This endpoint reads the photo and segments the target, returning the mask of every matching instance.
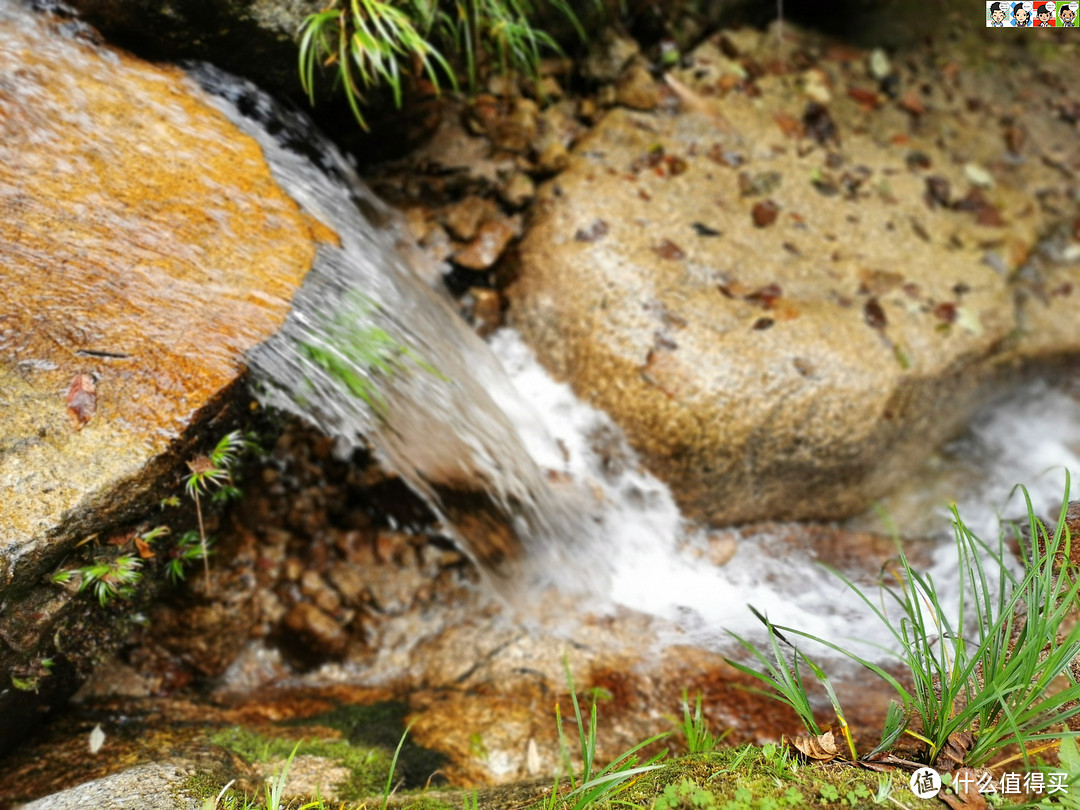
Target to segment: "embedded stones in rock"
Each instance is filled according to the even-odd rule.
[[[1041,68],[1023,51],[1014,52],[1000,81],[960,67],[947,77],[947,91],[931,94],[914,130],[910,114],[893,101],[869,108],[844,90],[868,81],[835,55],[813,66],[833,89],[831,105],[809,104],[786,74],[761,71],[737,85],[725,80],[723,53],[709,41],[667,83],[683,111],[673,114],[614,110],[575,147],[569,168],[540,191],[532,226],[520,247],[520,280],[509,290],[511,318],[549,369],[618,421],[653,472],[671,484],[682,507],[693,515],[719,522],[846,515],[859,510],[911,471],[927,450],[954,433],[980,401],[996,368],[1034,357],[1059,359],[1080,354],[1080,322],[1066,315],[1080,272],[1065,262],[1015,274],[1042,235],[1076,215],[1075,169],[1060,163],[1076,135],[1054,113],[1053,89],[1033,77]],[[1028,139],[1054,160],[1007,160],[997,92],[1005,88],[1038,94],[1025,103]],[[745,178],[767,175],[782,179],[768,190],[775,218],[750,215],[762,198],[744,193]],[[759,35],[740,39],[743,60],[772,65],[771,47]],[[898,77],[905,90],[917,86],[914,71],[934,61],[932,53],[911,53]],[[949,181],[952,195],[942,204],[926,199],[928,172]],[[984,166],[995,186],[973,188],[965,166]],[[830,53],[820,42],[804,41],[806,53]],[[907,160],[917,150],[924,162]]]
[[[278,329],[327,229],[305,216],[274,180],[257,143],[241,133],[180,70],[150,66],[121,53],[60,35],[52,18],[5,4],[0,14],[0,121],[0,385],[5,401],[0,411],[0,600],[6,605],[0,625],[0,671],[9,672],[50,654],[42,645],[61,638],[66,651],[36,700],[14,690],[0,691],[1,749],[50,695],[77,686],[76,647],[99,634],[65,627],[70,593],[40,578],[79,542],[141,518],[159,499],[214,419],[224,420],[237,397],[245,352]],[[78,419],[72,419],[73,391],[81,397]]]

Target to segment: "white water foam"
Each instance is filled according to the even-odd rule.
[[[858,638],[874,644],[889,644],[885,630],[858,597],[829,572],[814,563],[814,549],[795,550],[778,537],[758,536],[741,540],[731,561],[719,568],[688,551],[702,541],[703,531],[682,519],[668,488],[644,469],[609,416],[577,400],[568,385],[553,381],[515,331],[503,328],[489,341],[522,398],[533,405],[532,413],[514,412],[516,427],[539,465],[572,479],[594,493],[596,521],[614,567],[609,597],[613,603],[660,617],[683,629],[693,642],[714,648],[731,648],[727,630],[760,638],[761,625],[746,606],[752,604],[773,620],[837,642]],[[1008,498],[1015,483],[1026,483],[1038,514],[1055,516],[1062,500],[1064,469],[1080,470],[1080,400],[1041,381],[1018,395],[995,403],[975,417],[969,434],[948,446],[917,480],[937,484],[902,496],[884,507],[906,529],[908,525],[899,511],[932,515],[926,540],[936,547],[930,573],[946,595],[959,584],[951,523],[946,504],[955,500],[968,527],[991,543],[998,536],[998,516],[1024,515],[1024,505],[1017,492]],[[852,522],[853,527],[883,529],[873,514]]]

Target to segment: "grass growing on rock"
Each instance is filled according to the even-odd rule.
[[[304,743],[302,755],[325,758],[348,768],[349,778],[333,788],[340,800],[329,804],[311,796],[281,805],[292,810],[350,810],[356,808],[580,810],[638,807],[654,810],[777,810],[800,807],[871,808],[877,806],[912,807],[919,804],[908,783],[919,761],[936,767],[945,786],[956,784],[953,806],[963,806],[970,798],[962,780],[980,768],[1003,772],[1006,765],[1031,773],[1051,773],[1041,759],[1060,745],[1060,767],[1052,770],[1066,788],[1080,784],[1080,755],[1064,722],[1080,714],[1080,624],[1073,621],[1080,596],[1068,505],[1069,479],[1057,522],[1048,526],[1036,517],[1029,499],[1027,528],[1015,531],[1023,570],[1008,558],[1004,538],[992,548],[974,536],[953,510],[959,569],[964,592],[955,617],[943,607],[945,594],[929,575],[913,571],[901,551],[897,564],[886,568],[882,603],[859,591],[865,603],[892,631],[909,674],[902,679],[830,642],[762,619],[771,639],[766,653],[743,641],[765,668],[755,674],[803,717],[814,739],[723,749],[704,718],[699,698],[692,704],[684,692],[680,731],[691,754],[661,762],[660,754],[639,765],[638,752],[666,735],[649,738],[607,764],[595,760],[598,716],[595,700],[587,714],[579,704],[568,662],[563,661],[574,713],[565,726],[557,708],[555,718],[563,755],[563,773],[552,780],[465,791],[395,790],[402,777],[396,768],[406,737],[387,735],[391,727],[399,732],[406,713],[404,704],[386,703],[368,707],[339,707],[316,719],[341,731],[348,739]],[[898,699],[886,718],[882,742],[874,750],[858,754],[849,735],[847,747],[817,724],[802,679],[811,675],[826,687],[843,734],[844,714],[823,670],[793,642],[809,639],[853,658],[896,689]],[[273,738],[236,728],[219,733],[213,741],[253,761],[290,761],[296,740]],[[1036,790],[1033,797],[1038,806],[1078,806],[1070,795],[1057,800]],[[580,743],[580,771],[570,767],[568,737]],[[259,808],[258,800],[229,800],[231,810]],[[991,804],[1006,805],[1011,796],[998,794]],[[372,738],[370,728],[383,728]]]
[[[812,806],[869,807],[888,803],[888,797],[902,790],[907,793],[907,775],[903,773],[879,774],[848,767],[799,764],[784,745],[768,744],[764,746],[747,745],[737,748],[722,748],[706,754],[689,755],[673,760],[661,769],[641,776],[623,792],[617,804],[666,810],[714,807],[718,810],[777,810]],[[615,802],[596,807],[615,807]],[[538,802],[533,809],[546,806]]]
[[[380,794],[390,770],[393,753],[380,747],[356,747],[343,740],[306,740],[300,747],[300,754],[324,758],[349,770],[349,775],[343,783],[334,786],[336,795],[349,802]],[[249,762],[271,762],[287,760],[299,740],[271,737],[238,726],[216,733],[210,741],[237,754]]]
[[[457,73],[450,60],[463,67],[469,88],[475,91],[483,68],[489,66],[504,74],[520,74],[538,80],[542,56],[562,53],[556,40],[531,22],[540,11],[549,9],[569,23],[584,42],[586,33],[571,3],[564,0],[470,0],[398,4],[369,0],[362,3],[332,0],[324,10],[309,15],[301,25],[299,71],[303,87],[314,103],[316,74],[327,69],[342,90],[359,124],[367,128],[362,110],[366,94],[378,87],[390,88],[396,105],[401,107],[404,87],[410,75],[425,78],[436,91],[445,83],[457,88]],[[592,10],[603,9],[599,3]]]
[[[597,810],[613,810],[618,807],[640,807],[655,810],[779,810],[808,807],[862,808],[907,806],[904,798],[913,799],[907,786],[908,774],[900,771],[884,774],[838,765],[802,765],[784,744],[717,749],[711,753],[688,755],[671,760],[658,769],[638,775],[619,795],[586,805]],[[570,782],[560,783],[560,796],[552,800],[552,786],[539,783],[506,785],[466,791],[399,791],[390,795],[385,805],[394,810],[463,810],[490,808],[514,808],[518,810],[560,810],[571,805],[564,801]],[[291,797],[282,803],[283,810],[372,810],[381,806],[386,793],[380,785],[364,797],[351,798],[343,802],[320,801],[313,797]],[[217,806],[221,810],[253,810],[267,806],[261,801],[228,789]],[[288,757],[287,741],[277,740],[270,747],[275,756]],[[213,799],[219,792],[201,781],[197,797]],[[247,741],[256,748],[266,745],[265,739],[253,734]],[[300,754],[315,754],[317,749],[309,743],[301,744]]]

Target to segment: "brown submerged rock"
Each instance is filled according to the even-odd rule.
[[[319,242],[335,236],[307,217],[276,183],[257,143],[241,133],[179,69],[153,66],[92,43],[76,29],[6,3],[0,9],[0,225],[0,600],[0,673],[44,657],[41,639],[77,648],[90,633],[71,630],[64,619],[71,593],[43,579],[77,544],[141,517],[178,478],[178,469],[217,418],[223,426],[239,394],[245,352],[274,332],[288,313],[290,298],[312,265]],[[11,719],[0,732],[0,749],[18,726],[12,705],[24,719],[38,699],[0,687],[0,713]],[[61,656],[57,677],[41,679],[44,692],[69,688],[75,675]]]
[[[1043,69],[1021,52],[999,80],[958,67],[928,99],[917,123],[896,103],[868,109],[844,90],[866,79],[840,58],[822,57],[814,67],[836,91],[827,107],[797,93],[798,80],[784,72],[756,68],[740,85],[724,82],[725,55],[709,40],[667,82],[682,104],[679,113],[614,110],[574,148],[569,168],[541,189],[520,252],[519,280],[508,290],[509,315],[549,370],[619,422],[651,471],[670,484],[686,513],[718,523],[790,518],[834,518],[859,511],[910,473],[929,450],[954,434],[982,400],[1000,368],[1030,360],[1076,358],[1080,351],[1080,321],[1067,315],[1080,273],[1067,263],[1017,272],[1042,236],[1076,217],[1075,131],[1055,114],[1053,82],[1023,80]],[[1003,159],[1002,90],[1026,93],[1038,85],[1023,122],[1039,148],[1020,162]],[[946,201],[928,200],[926,170],[906,160],[917,149],[952,190]],[[773,64],[773,42],[754,32],[740,39],[743,59]],[[906,90],[935,55],[922,51],[907,55],[900,80]],[[984,166],[995,187],[971,190],[964,166]],[[771,177],[768,204],[746,191],[752,177]],[[809,54],[827,51],[807,36],[800,44]]]

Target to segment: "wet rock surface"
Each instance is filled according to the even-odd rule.
[[[611,610],[550,592],[534,617],[515,616],[482,588],[477,571],[439,532],[413,495],[358,456],[347,462],[334,458],[331,441],[296,426],[284,432],[265,460],[247,468],[239,479],[247,494],[215,530],[221,540],[208,587],[193,571],[187,588],[147,613],[147,625],[133,633],[123,651],[100,665],[65,716],[45,726],[5,760],[0,802],[32,799],[135,767],[195,762],[219,787],[232,778],[253,792],[300,738],[317,761],[302,762],[295,778],[319,784],[323,798],[356,798],[382,790],[348,763],[372,746],[387,760],[407,723],[412,723],[403,775],[407,786],[422,787],[437,769],[434,784],[471,785],[550,776],[560,764],[553,705],[558,700],[564,719],[572,716],[562,661],[567,656],[580,700],[600,694],[599,756],[612,756],[654,734],[670,730],[684,690],[702,693],[709,722],[717,730],[731,729],[730,742],[773,740],[798,729],[769,699],[744,690],[750,683],[717,653],[702,649],[668,623],[623,609]],[[709,548],[733,542],[739,554],[754,553],[767,536],[784,548],[807,551],[870,581],[895,548],[883,538],[831,528],[775,524],[715,535]],[[871,735],[888,697],[852,688],[851,722]],[[281,758],[255,756],[252,740],[286,740]],[[98,724],[106,739],[98,753],[87,755],[87,739]],[[682,740],[674,736],[664,743],[678,751]]]
[[[244,353],[279,327],[324,234],[277,185],[256,144],[238,131],[178,69],[153,67],[95,43],[87,29],[6,3],[0,9],[0,73],[11,78],[0,89],[0,371],[0,566],[0,669],[35,684],[35,671],[63,639],[76,647],[99,636],[94,623],[71,625],[70,589],[44,578],[78,545],[86,558],[134,529],[178,478],[179,468],[210,429],[221,431],[249,405],[241,381]],[[50,693],[72,688],[78,654],[72,649],[37,696],[3,684],[0,709],[8,719],[0,730],[0,749],[28,723]]]
[[[773,702],[742,690],[748,679],[661,620],[551,595],[537,616],[521,618],[488,595],[480,575],[400,482],[373,468],[362,454],[342,463],[329,441],[292,427],[268,459],[246,473],[247,499],[211,527],[220,539],[209,586],[192,571],[187,588],[151,609],[117,656],[105,657],[116,636],[98,650],[102,662],[67,715],[48,724],[4,762],[0,802],[43,796],[79,783],[106,780],[43,801],[46,807],[143,791],[142,777],[167,784],[177,807],[197,806],[232,778],[243,792],[257,793],[300,737],[310,741],[294,764],[291,791],[341,798],[377,795],[384,784],[353,764],[371,751],[384,768],[407,722],[414,722],[402,766],[408,787],[422,786],[435,772],[459,785],[544,777],[504,804],[482,792],[481,806],[518,806],[543,794],[559,761],[552,705],[571,715],[561,660],[567,650],[580,699],[599,694],[601,760],[671,726],[683,689],[700,692],[713,730],[734,729],[729,741],[774,739],[799,729]],[[701,58],[672,86],[644,68],[637,45],[616,42],[595,96],[579,99],[562,93],[567,68],[546,69],[544,102],[493,85],[475,103],[442,105],[436,138],[400,165],[384,167],[375,184],[406,208],[414,234],[447,272],[429,280],[459,295],[463,311],[482,332],[501,324],[504,286],[522,273],[513,261],[519,225],[543,180],[590,155],[578,139],[616,103],[638,110],[610,115],[644,163],[627,186],[654,194],[699,167],[687,143],[712,136],[730,147],[709,158],[709,171],[729,170],[728,203],[715,218],[673,222],[662,239],[647,245],[669,270],[700,261],[699,244],[743,234],[733,256],[767,256],[766,238],[794,257],[808,248],[794,211],[817,212],[823,201],[840,196],[859,217],[871,191],[889,206],[881,183],[898,175],[878,166],[869,180],[859,167],[895,136],[904,173],[910,229],[918,241],[961,239],[956,267],[972,255],[970,232],[1005,278],[971,291],[929,282],[913,296],[887,271],[852,274],[856,257],[841,262],[849,287],[855,330],[877,335],[886,364],[899,361],[899,339],[922,334],[902,320],[930,315],[943,340],[956,340],[970,355],[993,353],[1003,363],[1028,355],[1057,357],[1074,333],[1068,310],[1070,228],[1039,248],[1043,261],[1016,272],[1022,256],[1063,209],[1060,158],[1043,159],[1029,187],[1010,174],[1029,135],[1026,122],[1004,124],[1009,154],[971,160],[965,138],[926,125],[944,96],[961,91],[909,89],[896,99],[861,73],[861,54],[830,47],[793,57],[791,66],[774,72],[757,32],[731,33],[720,57]],[[712,532],[706,543],[683,551],[717,567],[748,551],[822,559],[870,582],[895,549],[887,538],[825,526],[761,525]],[[801,281],[777,283],[772,256],[757,276],[732,276],[721,294],[759,337],[803,316],[789,308]],[[855,727],[874,738],[888,698],[835,678]],[[51,587],[34,592],[41,601],[4,629],[8,643],[34,645],[37,619],[71,598]],[[673,354],[686,327],[670,300],[648,312],[660,324],[649,347]],[[607,218],[589,217],[570,236],[587,245],[627,236]],[[762,135],[744,103],[761,90],[781,136]],[[90,388],[80,383],[66,416],[74,431]],[[700,120],[665,130],[677,107],[714,125],[703,137]],[[1006,340],[1002,321],[1024,317],[1023,343]],[[847,117],[878,110],[888,114],[881,131]],[[21,672],[45,684],[60,677],[30,660]],[[107,735],[102,749],[87,755],[88,737],[99,724]],[[1047,191],[1029,213],[1020,203],[1044,180]],[[786,109],[769,81],[793,83]],[[719,116],[705,86],[734,104]],[[1015,231],[997,224],[1003,212],[1020,215]],[[563,178],[558,176],[540,197],[546,208]],[[497,241],[477,239],[491,222],[502,234]],[[816,368],[796,357],[792,366],[810,379]],[[897,261],[885,244],[870,258]],[[80,604],[94,628],[93,610],[85,596]],[[822,172],[791,179],[811,163]],[[804,178],[812,192],[789,193]],[[460,794],[445,798],[456,807],[469,801]],[[576,298],[587,277],[566,288]],[[63,380],[65,407],[73,380]],[[90,431],[101,410],[81,425]]]
[[[998,70],[958,48],[938,75],[939,52],[917,48],[894,59],[886,81],[874,77],[862,51],[791,33],[783,63],[770,36],[745,31],[720,34],[703,44],[666,78],[662,104],[655,113],[617,108],[573,148],[570,167],[540,190],[510,295],[509,316],[551,371],[617,420],[654,473],[670,484],[688,513],[719,523],[782,517],[833,517],[858,511],[914,468],[928,450],[957,431],[983,397],[997,368],[1034,358],[1076,357],[1076,320],[1063,317],[1078,279],[1075,261],[1029,261],[1041,240],[1071,228],[1077,213],[1072,119],[1060,115],[1071,103],[1060,61],[1040,64],[1031,52],[1000,45]]]

